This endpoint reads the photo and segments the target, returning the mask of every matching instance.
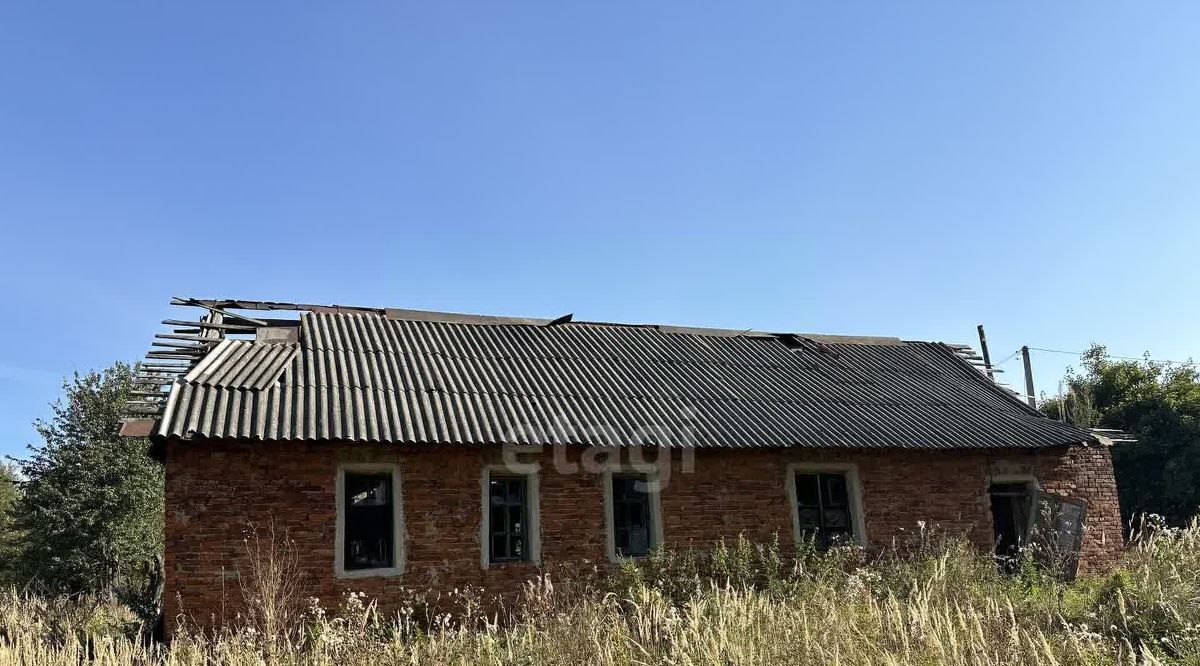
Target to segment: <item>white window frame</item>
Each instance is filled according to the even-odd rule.
[[[403,498],[400,469],[396,463],[342,463],[337,466],[335,499],[336,523],[334,570],[336,578],[357,578],[398,576],[404,573],[406,561],[405,539],[406,533],[403,506]],[[346,569],[344,560],[345,542],[345,477],[347,473],[371,473],[390,472],[392,481],[393,527],[393,566],[368,569]]]
[[[635,560],[645,556],[618,556],[615,545],[615,530],[613,514],[613,476],[625,474],[646,476],[648,502],[650,506],[651,534],[650,550],[663,544],[663,524],[661,506],[661,484],[658,467],[652,464],[644,465],[633,465],[612,463],[602,473],[604,505],[604,516],[606,536],[606,555],[611,562],[617,563],[628,560]]]
[[[799,520],[799,511],[795,480],[797,473],[844,473],[846,478],[848,497],[852,513],[851,520],[853,541],[860,546],[867,546],[861,486],[858,467],[855,463],[837,463],[801,462],[788,464],[785,479],[785,491],[792,520],[794,538],[797,545],[801,544],[803,537]]]
[[[540,465],[536,463],[486,464],[482,469],[480,487],[481,492],[480,541],[481,568],[486,569],[493,566],[499,567],[527,562],[541,565],[540,518],[540,496],[539,489]],[[491,563],[490,558],[490,479],[493,474],[500,476],[515,477],[524,477],[526,481],[526,499],[528,514],[528,541],[529,557],[525,560]]]

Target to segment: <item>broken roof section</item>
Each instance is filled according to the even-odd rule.
[[[146,396],[133,408],[158,419],[153,431],[159,437],[385,442],[392,443],[654,445],[714,447],[782,447],[1029,448],[1097,441],[1090,432],[1044,417],[978,372],[961,346],[883,338],[802,335],[644,325],[473,316],[405,310],[237,301],[175,299],[174,303],[204,308],[205,318],[188,324],[189,347],[176,355],[172,371],[148,369],[146,382],[163,382],[158,397]],[[273,319],[237,314],[232,310],[296,310],[300,319]]]

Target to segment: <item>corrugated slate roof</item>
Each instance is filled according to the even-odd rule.
[[[185,375],[184,382],[209,388],[225,388],[249,390],[265,390],[278,382],[299,351],[299,345],[292,343],[264,343],[228,339],[220,342]]]
[[[922,448],[1035,447],[1096,440],[1088,432],[1044,417],[990,381],[942,343],[863,340],[824,342],[799,336],[708,334],[681,329],[583,323],[547,325],[472,323],[401,319],[379,313],[304,312],[297,342],[223,340],[173,385],[157,433],[163,436],[273,440],[324,440],[406,443],[499,443],[625,445],[638,443],[711,447],[899,447]]]

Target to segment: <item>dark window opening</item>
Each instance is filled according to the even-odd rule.
[[[489,560],[494,563],[499,562],[529,560],[528,534],[527,480],[523,477],[491,477],[489,485]]]
[[[825,549],[834,544],[852,542],[854,536],[853,515],[849,500],[848,480],[845,473],[798,473],[795,478],[798,524],[802,539],[812,539],[817,548]]]
[[[392,474],[386,472],[378,473],[347,473],[344,477],[344,541],[343,564],[345,570],[388,568],[395,566],[393,549],[394,539],[394,519]]]
[[[1020,550],[1027,540],[1032,521],[1033,487],[1029,482],[1008,482],[1004,483],[994,483],[988,488],[993,521],[995,553],[1003,568],[1014,568],[1019,560]]]
[[[612,475],[612,522],[614,533],[614,544],[617,555],[625,557],[634,557],[646,555],[654,545],[652,541],[653,529],[647,476],[639,475]]]

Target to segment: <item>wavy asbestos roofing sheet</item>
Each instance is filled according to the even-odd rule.
[[[649,327],[576,323],[545,325],[454,323],[397,319],[371,313],[304,313],[297,343],[224,340],[173,387],[157,434],[185,438],[486,444],[500,443],[615,445],[645,444],[710,447],[892,447],[925,448],[1032,447],[1095,441],[1088,432],[1044,417],[991,382],[941,342],[825,342],[801,337],[709,335]]]

